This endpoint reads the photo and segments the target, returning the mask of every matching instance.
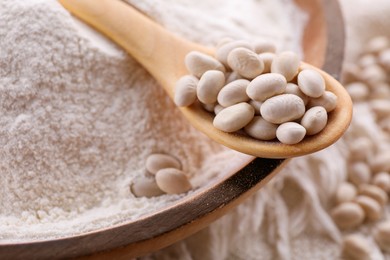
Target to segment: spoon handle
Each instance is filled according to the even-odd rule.
[[[196,50],[207,51],[206,48],[186,40],[175,35],[153,21],[130,5],[118,0],[60,0],[60,3],[73,14],[102,33],[122,47],[149,71],[152,75],[165,89],[172,98],[173,94],[172,88],[179,77],[185,74],[184,61],[185,55],[191,50]]]

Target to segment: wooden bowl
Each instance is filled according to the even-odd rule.
[[[205,227],[237,205],[264,185],[286,164],[288,160],[256,158],[244,155],[229,162],[231,166],[229,172],[223,173],[223,177],[199,189],[193,193],[160,210],[144,216],[136,220],[78,235],[48,240],[40,240],[18,243],[0,244],[0,259],[44,259],[73,258],[80,257],[94,259],[127,259],[138,256],[163,248],[192,234]],[[308,13],[309,19],[304,33],[303,44],[305,61],[323,69],[334,77],[338,78],[342,65],[344,49],[344,26],[341,12],[337,0],[295,0],[296,4]]]

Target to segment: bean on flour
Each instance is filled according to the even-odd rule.
[[[184,173],[184,172],[178,169],[174,168],[167,168],[159,170],[156,174],[156,182],[158,186],[160,189],[168,194],[176,194],[183,193],[188,191],[192,188],[190,183],[187,177]]]
[[[155,174],[160,170],[166,168],[174,168],[181,169],[181,163],[174,157],[170,155],[166,154],[157,153],[149,156],[146,160],[146,168],[150,173]]]
[[[165,193],[170,194],[177,194],[187,192],[192,188],[191,184],[186,175],[182,170],[181,162],[176,158],[168,154],[156,153],[148,156],[145,163],[145,169],[154,177],[141,176],[135,179],[130,186],[130,191],[137,197],[150,197],[159,196]]]
[[[273,43],[259,40],[254,43],[224,39],[218,44],[215,54],[215,58],[198,52],[190,52],[186,58],[185,63],[192,77],[185,76],[178,81],[175,90],[175,103],[179,106],[190,106],[198,99],[202,107],[209,112],[215,115],[213,125],[219,130],[230,133],[241,131],[240,134],[245,134],[259,140],[268,141],[277,140],[282,143],[289,144],[296,144],[303,140],[306,135],[316,135],[326,127],[328,114],[337,107],[337,97],[334,93],[327,91],[325,81],[321,74],[313,69],[300,69],[301,61],[296,53],[289,51],[275,53],[276,48]],[[198,80],[196,86],[194,77]],[[194,91],[197,95],[194,101]]]
[[[148,198],[162,195],[164,193],[158,186],[155,179],[144,176],[139,176],[141,177],[136,178],[132,184],[130,186],[130,191],[137,197],[148,197]]]

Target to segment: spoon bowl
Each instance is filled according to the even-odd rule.
[[[119,0],[101,0],[98,5],[92,0],[59,0],[63,5],[72,13],[111,39],[122,47],[148,70],[151,75],[158,81],[172,100],[174,93],[174,87],[178,79],[188,73],[184,63],[185,56],[191,51],[198,51],[212,55],[214,50],[179,37],[159,25],[132,7]],[[217,129],[213,125],[213,115],[205,110],[198,103],[188,107],[178,107],[193,126],[204,133],[212,139],[227,147],[253,156],[267,158],[287,158],[300,156],[322,150],[337,141],[349,126],[352,116],[352,102],[347,92],[341,84],[327,73],[302,61],[301,69],[311,68],[320,72],[325,80],[327,90],[333,92],[338,98],[337,108],[329,114],[327,126],[319,133],[313,136],[306,137],[300,143],[292,145],[283,144],[276,141],[261,141],[242,134],[234,133],[226,133]]]

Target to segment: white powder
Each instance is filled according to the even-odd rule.
[[[129,184],[137,176],[145,173],[145,158],[152,152],[168,152],[180,159],[194,185],[198,187],[230,166],[226,160],[238,154],[215,143],[192,128],[149,74],[119,48],[73,18],[55,0],[1,0],[0,5],[0,184],[0,241],[17,241],[64,236],[111,225],[126,220],[133,219],[167,205],[183,195],[167,195],[150,199],[134,197],[129,190]],[[169,29],[189,39],[213,46],[223,35],[251,40],[261,37],[273,39],[281,49],[300,51],[300,41],[305,15],[287,0],[237,1],[155,1],[130,1]]]

